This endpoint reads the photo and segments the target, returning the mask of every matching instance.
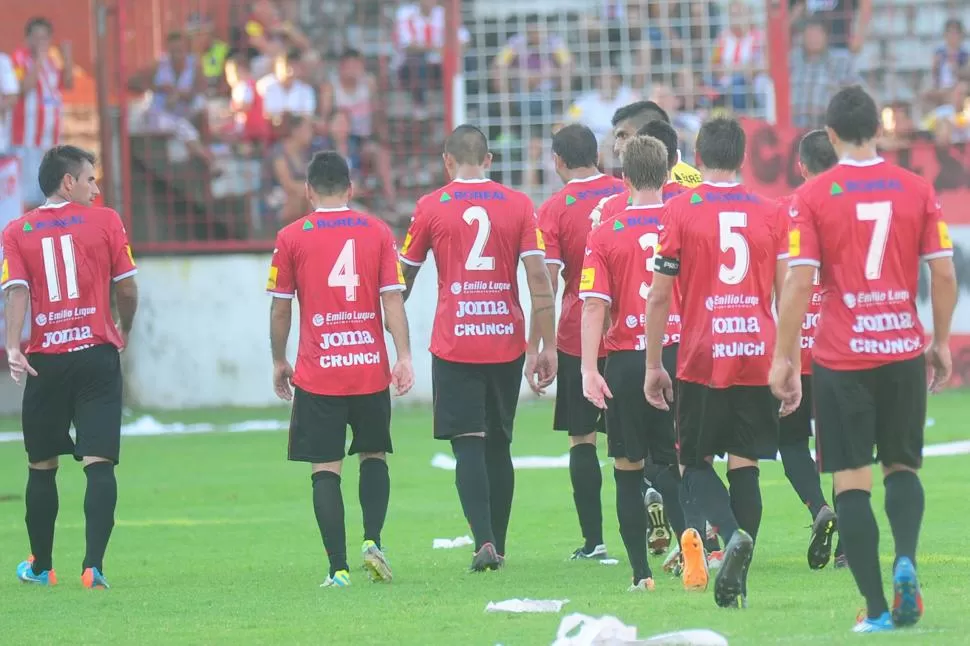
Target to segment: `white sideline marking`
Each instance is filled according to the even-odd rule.
[[[122,426],[122,436],[148,436],[194,434],[212,432],[224,429],[233,432],[239,433],[261,431],[275,431],[288,429],[289,423],[284,420],[255,420],[236,423],[228,425],[217,425],[206,423],[185,424],[177,422],[165,424],[150,416],[146,415]],[[0,442],[22,441],[22,434],[18,432],[2,432],[0,436]]]

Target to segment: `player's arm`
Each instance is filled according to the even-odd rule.
[[[810,301],[816,272],[821,266],[821,256],[812,205],[800,196],[796,196],[793,200],[789,213],[794,216],[789,220],[781,208],[777,214],[779,226],[785,222],[787,226],[787,254],[783,244],[779,244],[778,255],[779,263],[777,267],[775,280],[778,316],[777,333],[774,358],[780,365],[787,364],[794,368],[796,375],[800,370],[801,351],[800,344],[801,326]],[[782,264],[787,261],[787,270]]]
[[[133,256],[126,232],[119,215],[115,212],[109,210],[106,215],[110,218],[109,225],[111,265],[112,291],[118,316],[118,326],[126,345],[131,331],[138,303],[138,292],[135,276],[138,272]]]
[[[409,335],[409,327],[404,304],[405,278],[398,257],[397,249],[390,229],[385,227],[385,241],[382,249],[379,280],[382,305],[386,327],[392,337],[396,353],[396,362],[392,369],[392,381],[397,395],[403,395],[410,390],[414,382]]]
[[[933,317],[933,327],[934,331],[933,342],[939,344],[947,344],[950,338],[951,322],[957,300],[958,285],[954,263],[952,257],[940,257],[928,261],[931,278],[931,298]]]
[[[270,335],[272,359],[275,363],[286,362],[286,349],[292,321],[292,299],[273,295],[270,311]]]
[[[277,236],[265,291],[272,297],[270,309],[270,341],[273,364],[273,375],[274,389],[278,397],[286,401],[292,400],[292,380],[293,370],[286,358],[286,351],[292,320],[292,302],[296,295],[296,282],[292,259],[284,229]]]
[[[426,259],[431,247],[431,237],[429,217],[422,210],[422,200],[418,204],[410,226],[401,248],[399,258],[405,283],[405,290],[402,298],[406,302],[410,295],[415,280],[421,267]]]
[[[648,294],[646,306],[646,335],[647,341],[646,364],[649,369],[662,368],[662,348],[671,306],[675,278],[677,274],[663,273],[658,269],[654,274],[652,283]]]
[[[540,210],[538,214],[538,229],[544,241],[545,249],[545,261],[549,275],[553,296],[557,296],[559,284],[559,274],[564,265],[561,257],[558,221],[558,213],[554,211],[548,201]],[[541,335],[536,318],[531,318],[530,323],[530,328],[528,340],[529,347],[538,348]]]
[[[6,333],[5,346],[11,376],[17,384],[25,373],[36,376],[37,374],[27,361],[20,348],[24,322],[29,305],[29,275],[21,257],[16,230],[9,225],[3,233],[2,239],[5,256],[2,263],[2,276],[0,276],[0,289],[4,290],[5,302],[5,317]]]
[[[949,349],[951,321],[957,299],[957,290],[958,286],[953,258],[953,246],[947,225],[943,219],[941,204],[931,189],[927,198],[924,230],[921,237],[920,252],[921,258],[928,263],[931,276],[931,302],[933,314],[934,336],[927,353],[927,359],[932,376],[930,387],[935,393],[948,381],[952,371],[952,361]]]
[[[121,333],[126,342],[131,332],[138,304],[138,288],[134,276],[129,276],[115,282],[113,286],[113,290],[115,297],[115,303],[118,316],[118,324]]]
[[[538,328],[538,336],[541,340],[544,348],[555,347],[555,296],[547,267],[541,255],[531,255],[523,257],[523,262],[526,270],[528,286],[530,291],[532,310],[532,318]],[[533,352],[538,352],[538,339],[535,345],[530,345],[529,350]]]
[[[12,349],[19,351],[23,330],[24,322],[29,303],[29,290],[25,284],[12,284],[4,288],[4,299],[6,332],[5,347],[9,356]]]

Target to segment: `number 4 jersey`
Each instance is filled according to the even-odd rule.
[[[401,251],[401,261],[411,266],[421,266],[430,251],[434,254],[438,278],[438,298],[430,349],[431,354],[448,361],[475,364],[511,362],[523,354],[526,346],[524,318],[518,294],[517,272],[520,258],[530,255],[544,255],[544,245],[531,200],[524,194],[487,179],[477,180],[456,180],[419,200],[413,221]]]
[[[404,291],[405,285],[397,259],[397,251],[391,229],[380,219],[344,208],[320,209],[288,225],[278,233],[267,284],[267,293],[276,298],[298,298],[300,305],[300,330],[294,384],[309,393],[334,396],[362,395],[383,391],[390,384],[390,371],[383,326],[381,294],[390,291]]]
[[[110,285],[137,273],[124,227],[118,214],[109,208],[88,207],[68,202],[39,208],[10,223],[3,232],[3,261],[0,285],[3,289],[22,284],[30,289],[32,324],[28,353],[63,353],[109,343],[121,349],[123,342],[111,315]]]

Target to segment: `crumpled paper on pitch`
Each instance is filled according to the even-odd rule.
[[[672,646],[729,646],[726,638],[710,630],[700,629],[666,633],[643,639],[637,639],[637,627],[627,626],[615,617],[607,616],[597,618],[576,613],[566,616],[561,622],[553,646],[610,646],[633,645]]]
[[[474,545],[473,539],[466,535],[464,536],[460,536],[453,539],[445,538],[437,538],[433,539],[433,549],[451,549]]]
[[[534,613],[558,613],[569,600],[542,600],[520,599],[511,599],[498,602],[489,602],[486,607],[485,612]]]

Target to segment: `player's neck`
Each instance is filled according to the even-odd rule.
[[[475,166],[458,166],[452,179],[452,181],[483,181],[488,179],[484,168]]]
[[[586,168],[568,169],[565,172],[566,182],[580,181],[589,180],[600,176],[603,174],[595,167],[584,167]]]
[[[728,170],[715,169],[713,170],[705,170],[703,174],[703,179],[705,183],[714,184],[730,184],[737,183],[737,172]]]
[[[858,146],[845,146],[841,151],[840,159],[845,161],[864,162],[870,162],[879,158],[878,152],[874,143]]]
[[[330,198],[328,199],[322,198],[314,201],[312,204],[315,211],[332,211],[350,208],[348,206],[347,200],[340,198]]]
[[[633,190],[631,193],[631,206],[637,207],[658,206],[663,205],[662,191],[645,189],[646,190]]]
[[[59,193],[55,193],[55,194],[48,196],[45,202],[45,206],[58,206],[70,202],[71,200]]]

